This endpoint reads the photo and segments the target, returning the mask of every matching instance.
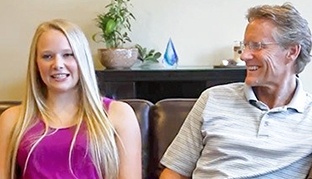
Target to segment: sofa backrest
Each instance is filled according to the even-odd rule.
[[[150,121],[151,143],[149,169],[149,179],[158,179],[161,172],[163,168],[159,163],[161,158],[168,147],[178,132],[186,117],[196,101],[196,99],[190,98],[189,99],[185,98],[171,98],[173,99],[167,98],[169,99],[164,99],[157,102],[152,108],[150,115]]]
[[[13,106],[18,105],[22,102],[19,101],[0,101],[0,115],[8,108]]]
[[[150,158],[150,149],[149,140],[150,132],[149,117],[149,113],[151,108],[154,104],[149,101],[142,99],[124,99],[121,101],[123,101],[129,104],[134,110],[138,120],[141,132],[142,144],[142,172],[143,178],[147,178],[147,175]]]

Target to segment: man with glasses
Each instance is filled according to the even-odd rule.
[[[245,30],[241,58],[246,64],[247,75],[244,83],[235,83],[211,87],[203,92],[186,119],[178,134],[165,153],[161,161],[165,168],[160,177],[161,179],[190,178],[196,179],[227,178],[271,178],[302,179],[307,177],[312,161],[312,98],[310,94],[304,91],[300,79],[296,77],[310,61],[311,41],[311,33],[307,22],[291,4],[287,3],[280,5],[267,5],[257,6],[249,9],[247,14],[248,24]]]

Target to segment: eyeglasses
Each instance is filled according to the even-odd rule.
[[[249,50],[256,51],[260,50],[264,48],[268,45],[276,45],[280,43],[274,42],[254,42],[250,41],[252,42],[241,42],[241,46],[242,50],[246,49],[248,47]]]

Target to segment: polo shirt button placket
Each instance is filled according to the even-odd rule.
[[[264,124],[265,127],[269,126],[269,121],[265,121]]]
[[[268,135],[269,130],[267,129],[269,125],[269,121],[268,121],[270,117],[268,116],[270,115],[268,112],[264,112],[260,123],[258,134],[259,137],[269,137],[269,133]]]

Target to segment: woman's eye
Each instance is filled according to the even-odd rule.
[[[52,58],[52,55],[49,54],[46,54],[42,55],[43,60],[44,59],[48,59],[47,60]]]
[[[73,53],[66,53],[65,52],[64,57],[73,57],[74,56]]]

